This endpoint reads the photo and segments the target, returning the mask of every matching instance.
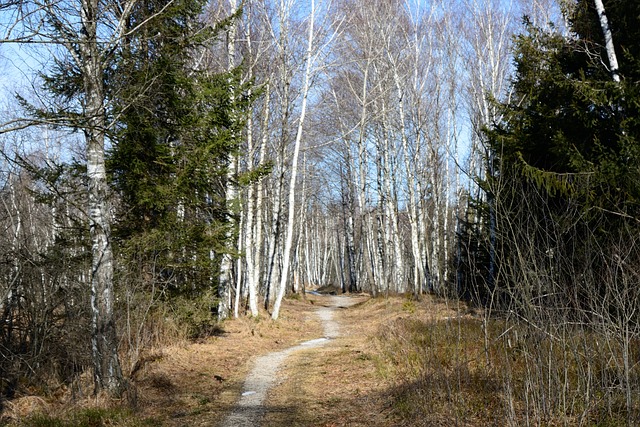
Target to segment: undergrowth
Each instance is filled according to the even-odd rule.
[[[403,425],[447,425],[455,420],[460,421],[481,420],[485,425],[500,424],[499,414],[502,404],[502,386],[491,370],[483,365],[482,331],[480,322],[473,320],[427,322],[412,318],[400,318],[381,329],[378,339],[384,362],[379,365],[379,373],[391,379],[395,386],[392,392],[395,410],[403,421]]]
[[[637,407],[630,414],[625,405],[624,395],[625,385],[617,370],[615,343],[609,341],[605,347],[602,340],[592,331],[568,328],[552,333],[501,319],[487,320],[466,317],[443,320],[425,320],[409,317],[395,320],[379,329],[377,343],[381,356],[377,372],[395,385],[391,391],[393,410],[405,426],[440,425],[506,426],[536,425],[553,426],[557,425],[612,426],[637,425]],[[637,377],[633,388],[638,391]]]
[[[14,424],[6,424],[4,425],[15,427],[150,427],[159,425],[156,419],[141,419],[134,416],[128,411],[117,409],[88,408],[74,411],[63,416],[56,416],[44,414],[35,414],[21,421]]]

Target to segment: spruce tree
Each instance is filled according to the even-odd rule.
[[[525,281],[514,276],[534,273],[522,271],[523,258],[530,258],[527,262],[549,264],[549,286],[559,283],[566,293],[559,299],[565,304],[569,297],[576,306],[584,303],[583,292],[577,284],[576,271],[596,275],[606,261],[602,249],[615,240],[619,242],[640,219],[640,130],[638,123],[640,100],[637,84],[640,70],[640,5],[625,1],[610,1],[605,4],[616,48],[620,51],[620,82],[615,82],[608,67],[604,36],[592,0],[579,0],[567,11],[572,32],[568,36],[555,32],[546,32],[525,21],[527,32],[516,39],[513,95],[510,101],[499,105],[503,119],[487,131],[493,169],[483,186],[495,202],[498,215],[496,249],[499,255],[502,286],[509,289],[507,301],[527,296],[512,291]],[[551,294],[550,289],[538,289],[532,299]],[[521,256],[525,245],[538,256]]]
[[[184,0],[169,2],[162,0],[149,0],[141,3],[133,15],[131,26],[147,21],[144,33],[128,41],[113,69],[114,94],[121,108],[119,126],[109,158],[109,166],[112,182],[120,198],[115,231],[126,274],[134,274],[146,285],[165,285],[169,295],[200,296],[207,290],[215,296],[217,256],[223,249],[227,228],[227,208],[223,194],[227,159],[237,151],[243,123],[237,116],[242,116],[250,101],[249,97],[236,95],[249,92],[240,82],[240,69],[222,73],[214,73],[197,65],[195,57],[203,52],[215,38],[216,29],[206,27],[200,20],[204,3],[199,0]],[[237,93],[231,97],[232,87]]]

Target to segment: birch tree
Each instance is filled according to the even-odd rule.
[[[95,391],[105,390],[114,394],[120,393],[124,387],[117,348],[118,338],[115,331],[113,281],[113,252],[111,242],[111,206],[105,166],[105,147],[118,119],[114,115],[113,92],[116,88],[106,86],[113,61],[129,38],[143,29],[150,20],[164,12],[171,2],[166,3],[145,20],[132,25],[131,16],[139,2],[135,0],[115,1],[82,0],[67,2],[32,0],[5,5],[3,19],[5,40],[37,46],[38,52],[52,59],[52,67],[44,69],[43,82],[53,101],[49,104],[24,105],[31,114],[30,118],[14,120],[3,127],[2,132],[33,125],[50,125],[83,131],[87,172],[87,213],[91,243],[92,262],[91,269],[91,343],[94,371]],[[19,17],[19,21],[11,23],[9,17]]]
[[[249,296],[249,308],[252,316],[257,316],[259,294],[264,273],[263,268],[266,258],[263,253],[265,220],[264,185],[270,166],[267,157],[271,130],[272,87],[273,67],[270,63],[273,53],[273,47],[265,24],[266,6],[263,2],[249,2],[243,4],[242,47],[244,68],[246,81],[255,81],[262,89],[262,93],[247,121],[244,154],[241,162],[245,168],[239,172],[245,174],[249,177],[244,194],[242,208],[246,212],[245,237],[244,244],[240,252],[245,254],[246,272],[246,285]]]
[[[305,62],[304,81],[302,91],[302,101],[300,114],[295,138],[291,169],[291,174],[289,186],[288,211],[288,218],[283,259],[283,264],[277,296],[274,303],[274,308],[272,314],[272,319],[277,319],[279,315],[281,303],[286,290],[291,259],[291,252],[293,241],[293,235],[295,224],[295,195],[297,174],[298,172],[297,167],[303,130],[307,108],[308,97],[310,89],[312,74],[312,70],[314,59],[314,28],[316,12],[315,0],[311,0],[311,7],[308,19],[308,35]]]
[[[605,47],[609,64],[609,68],[613,81],[619,84],[620,79],[618,63],[612,35],[605,10],[602,0],[594,0],[594,2],[605,41]]]
[[[222,320],[228,317],[231,309],[231,289],[234,283],[233,276],[234,251],[233,247],[238,247],[237,242],[233,242],[233,230],[237,228],[238,212],[237,206],[238,200],[237,187],[237,156],[231,155],[227,163],[227,172],[225,193],[226,205],[229,212],[228,216],[229,226],[229,230],[226,237],[228,247],[221,257],[220,270],[220,274],[218,286],[218,318]],[[237,61],[236,54],[236,42],[238,20],[232,19],[226,32],[227,42],[227,62],[226,66],[227,72],[231,72],[236,66]],[[235,13],[237,9],[237,4],[236,0],[230,0],[230,8],[232,13]],[[238,112],[232,113],[232,115],[237,116]],[[238,120],[238,117],[233,117],[232,120]],[[232,93],[232,98],[238,94]],[[232,91],[236,90],[232,86]]]
[[[110,206],[105,167],[105,151],[106,133],[112,124],[108,119],[108,109],[104,77],[115,52],[127,33],[127,20],[136,0],[103,3],[97,0],[81,0],[65,5],[55,1],[35,0],[19,4],[24,20],[18,24],[26,38],[17,37],[14,41],[50,45],[54,47],[52,51],[59,75],[48,80],[48,90],[70,102],[60,110],[36,110],[36,118],[20,122],[26,125],[37,123],[53,123],[82,131],[86,142],[87,190],[88,200],[87,211],[92,250],[91,283],[92,336],[91,343],[93,358],[95,391],[105,390],[114,394],[122,392],[124,385],[117,349],[118,341],[114,325],[113,266],[113,254],[111,244]],[[65,70],[72,70],[76,78],[72,80]]]

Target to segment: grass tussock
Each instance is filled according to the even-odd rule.
[[[156,420],[150,419],[142,419],[132,416],[130,412],[119,409],[88,408],[73,411],[67,414],[57,416],[42,414],[34,414],[14,424],[17,427],[107,427],[111,426],[128,427],[147,427],[156,426]]]
[[[427,321],[410,317],[398,319],[382,327],[377,338],[381,356],[379,370],[382,376],[393,380],[395,384],[391,392],[394,399],[394,408],[404,425],[451,425],[454,421],[459,425],[504,425],[500,416],[502,405],[502,387],[494,371],[484,365],[485,354],[482,344],[482,325],[479,320],[470,318]]]
[[[380,359],[378,365],[379,374],[395,384],[391,391],[393,411],[405,426],[461,425],[465,426],[574,425],[597,426],[617,426],[636,425],[640,422],[637,395],[640,391],[639,366],[625,364],[625,360],[638,360],[638,346],[625,354],[625,346],[609,334],[568,324],[545,329],[528,323],[519,323],[511,319],[454,318],[445,320],[427,319],[412,316],[393,320],[380,328],[377,337]]]

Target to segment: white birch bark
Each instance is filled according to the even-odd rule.
[[[394,67],[393,74],[397,95],[400,130],[400,135],[403,153],[404,166],[406,171],[407,186],[409,195],[409,204],[408,208],[410,228],[410,236],[412,253],[414,258],[414,265],[413,290],[414,294],[418,294],[421,286],[421,278],[423,274],[420,261],[421,257],[419,239],[420,241],[420,231],[418,227],[418,202],[416,196],[416,187],[414,171],[415,169],[410,162],[411,154],[407,135],[405,111],[404,106],[404,95],[402,85],[402,80],[399,74],[397,67]]]
[[[253,269],[253,277],[256,282],[256,288],[262,276],[262,249],[264,244],[263,239],[264,217],[263,213],[264,207],[264,179],[260,178],[257,184],[256,219],[255,231],[256,235],[254,241],[256,256],[255,254]],[[268,82],[265,89],[262,134],[259,158],[259,164],[264,165],[266,156],[268,139],[269,133],[267,128],[269,122],[270,86]],[[265,298],[266,303],[268,306],[268,299]],[[250,264],[249,268],[253,268]]]
[[[311,238],[311,230],[316,230],[317,228],[315,222],[316,216],[312,214],[310,221],[304,221],[301,223],[302,229],[300,232],[302,245],[304,253],[304,266],[306,277],[304,289],[306,293],[306,284],[312,285],[316,283],[314,259],[316,259],[317,249],[316,245],[318,240]],[[316,244],[313,244],[315,240]]]
[[[233,274],[234,282],[236,282],[231,284],[235,286],[234,295],[234,301],[232,306],[233,310],[233,314],[235,318],[238,318],[240,314],[240,307],[245,297],[246,289],[244,281],[242,260],[239,256],[235,261],[235,274]],[[237,243],[237,247],[240,252],[243,248],[246,222],[245,219],[245,211],[240,210]]]
[[[391,139],[393,134],[390,123],[390,110],[384,99],[378,104],[382,131],[381,140],[377,147],[380,152],[382,172],[382,186],[381,193],[384,201],[385,217],[385,231],[387,242],[387,258],[385,268],[389,273],[390,282],[386,284],[387,288],[391,285],[394,292],[404,292],[405,284],[405,274],[404,267],[405,263],[399,226],[398,208],[398,199],[396,193],[395,160],[397,156],[394,145]]]
[[[390,264],[392,260],[388,249],[392,247],[391,243],[390,209],[391,197],[387,193],[388,187],[386,180],[388,175],[387,166],[387,161],[384,157],[385,150],[376,147],[376,158],[375,162],[376,170],[376,188],[378,200],[378,206],[376,210],[376,225],[375,236],[370,237],[375,240],[375,250],[378,254],[372,254],[373,269],[375,273],[376,281],[372,287],[377,292],[382,290],[383,285],[386,294],[389,290],[388,287],[392,280],[393,272],[393,268]],[[386,141],[386,137],[383,131],[382,135],[375,134],[376,139],[380,141]]]
[[[340,190],[342,221],[342,226],[345,236],[345,242],[344,255],[348,278],[349,290],[354,291],[359,288],[360,282],[356,267],[355,228],[355,221],[356,209],[354,195],[356,191],[354,188],[357,178],[353,166],[354,161],[351,150],[351,139],[349,136],[349,131],[342,118],[338,116],[337,120],[339,124],[339,131],[343,140],[343,144],[337,149],[340,154],[340,160],[338,168],[338,172],[340,183]],[[336,91],[332,89],[332,93],[336,111],[339,111],[341,107]],[[365,69],[365,76],[362,90],[363,92],[362,98],[366,100],[367,73]],[[363,112],[361,109],[361,120],[366,111],[366,105]],[[364,129],[361,121],[359,130],[363,133]],[[344,288],[345,281],[341,279],[341,286]],[[339,272],[339,277],[343,278],[342,272]]]
[[[271,198],[271,219],[270,234],[268,238],[269,245],[268,250],[266,280],[265,309],[269,309],[274,292],[274,285],[277,280],[278,271],[277,266],[277,249],[280,243],[281,233],[280,234],[282,209],[282,196],[284,184],[284,159],[283,148],[277,151],[276,162],[277,180],[273,194]]]
[[[19,289],[21,282],[21,267],[20,258],[18,255],[21,243],[20,238],[23,226],[23,216],[20,207],[18,206],[16,190],[17,180],[13,172],[10,171],[6,179],[9,188],[10,206],[2,199],[6,214],[9,221],[8,229],[10,230],[11,237],[12,271],[5,286],[2,287],[3,294],[0,303],[0,308],[2,311],[0,320],[6,325],[6,329],[5,336],[11,336],[14,325],[14,316],[13,312],[16,308],[17,302],[19,299]]]
[[[220,266],[220,271],[218,287],[218,319],[222,320],[229,317],[231,308],[231,288],[233,285],[233,257],[231,251],[236,242],[233,242],[233,229],[237,226],[234,215],[234,206],[237,202],[238,196],[235,180],[237,175],[237,162],[233,155],[227,164],[227,173],[225,187],[225,195],[226,207],[229,212],[228,216],[229,230],[226,234],[225,238],[227,243],[228,249],[222,254]],[[227,70],[230,73],[236,65],[236,50],[235,46],[237,31],[237,22],[234,21],[229,24],[227,35],[227,53],[228,57]],[[233,12],[237,11],[237,0],[230,0],[230,7]],[[232,104],[235,98],[235,88],[231,88],[230,97]],[[234,112],[231,112],[232,120],[236,119]]]
[[[94,379],[96,392],[103,389],[115,394],[121,393],[124,385],[117,349],[118,338],[115,331],[113,281],[113,257],[111,241],[110,211],[104,152],[105,132],[107,127],[105,114],[104,65],[98,42],[99,0],[83,0],[81,6],[81,22],[82,28],[79,45],[80,65],[82,71],[85,97],[83,112],[88,124],[84,129],[86,144],[88,191],[88,207],[92,257],[91,270],[92,349],[94,369]]]
[[[247,194],[245,238],[246,273],[247,289],[249,298],[249,308],[251,316],[255,317],[259,315],[258,306],[258,286],[260,275],[259,262],[260,254],[258,250],[260,243],[258,239],[257,230],[261,229],[260,218],[261,212],[256,216],[256,211],[258,202],[255,198],[256,189],[256,185],[251,183],[248,188]],[[246,133],[248,160],[249,168],[253,167],[253,160],[255,152],[253,137],[254,132],[253,125],[253,114],[250,114],[247,120]],[[248,58],[251,62],[254,56],[252,28],[252,17],[249,15],[244,36]],[[256,64],[251,64],[248,70],[248,79],[253,81],[253,69]],[[258,166],[262,164],[263,159],[261,155]],[[266,115],[268,116],[268,103]],[[260,204],[262,201],[260,194]]]
[[[605,46],[609,63],[609,68],[613,81],[619,83],[620,81],[619,68],[611,31],[605,11],[605,9],[602,0],[594,0],[595,5],[599,18],[600,24],[605,40]]]
[[[349,291],[354,292],[357,290],[359,285],[356,271],[355,262],[356,255],[355,246],[355,237],[354,239],[355,227],[354,210],[351,183],[347,182],[343,185],[347,188],[343,189],[346,193],[343,197],[343,218],[345,225],[346,263],[348,268],[349,286]],[[351,176],[350,167],[349,168],[348,176]]]
[[[301,257],[303,256],[303,252],[301,249],[302,239],[303,235],[302,230],[307,221],[307,213],[306,186],[307,182],[306,177],[306,154],[303,153],[301,187],[300,196],[301,194],[299,219],[295,222],[298,226],[298,236],[295,244],[296,264],[293,269],[294,273],[294,279],[292,289],[293,293],[299,293],[301,283],[304,292],[304,275],[302,269]]]
[[[291,257],[291,251],[293,238],[295,211],[295,190],[297,174],[297,166],[307,105],[312,70],[314,39],[315,0],[311,0],[311,7],[309,19],[309,29],[306,54],[306,59],[304,82],[302,92],[302,102],[300,116],[298,123],[291,168],[291,176],[289,185],[288,212],[288,218],[284,251],[283,258],[283,265],[278,292],[274,305],[274,309],[272,313],[272,319],[276,320],[278,318],[282,300],[285,294]]]
[[[255,250],[256,246],[254,217],[255,219],[255,188],[253,183],[249,185],[247,192],[246,219],[245,230],[244,235],[245,239],[244,248],[247,268],[246,269],[247,290],[249,297],[249,308],[252,316],[256,317],[258,314],[257,285],[257,280],[255,266],[255,259],[258,255]],[[249,158],[252,159],[254,150],[253,143],[253,122],[250,116],[247,122],[247,137]]]
[[[276,156],[275,167],[277,179],[274,192],[272,197],[271,216],[271,224],[268,253],[266,279],[265,309],[269,310],[271,302],[274,297],[275,285],[278,279],[280,263],[277,250],[281,243],[281,233],[285,168],[285,152],[289,137],[289,121],[291,110],[290,88],[289,39],[289,24],[291,4],[280,0],[278,12],[278,19],[279,35],[276,36],[274,26],[270,28],[273,39],[277,46],[277,65],[278,69],[273,78],[278,80],[278,94],[281,100],[280,111],[280,132],[279,145],[276,149]]]
[[[373,226],[371,216],[367,214],[368,208],[367,198],[368,188],[368,180],[367,176],[368,172],[367,159],[367,126],[368,106],[369,98],[368,93],[370,66],[372,59],[372,52],[368,51],[365,60],[361,93],[359,97],[360,103],[360,111],[358,137],[357,150],[358,148],[358,174],[356,175],[358,186],[358,206],[360,211],[362,235],[365,242],[368,242],[370,262],[366,264],[367,275],[372,287],[379,286],[381,270],[381,260],[378,255],[378,250],[372,249],[371,238],[373,231]]]

